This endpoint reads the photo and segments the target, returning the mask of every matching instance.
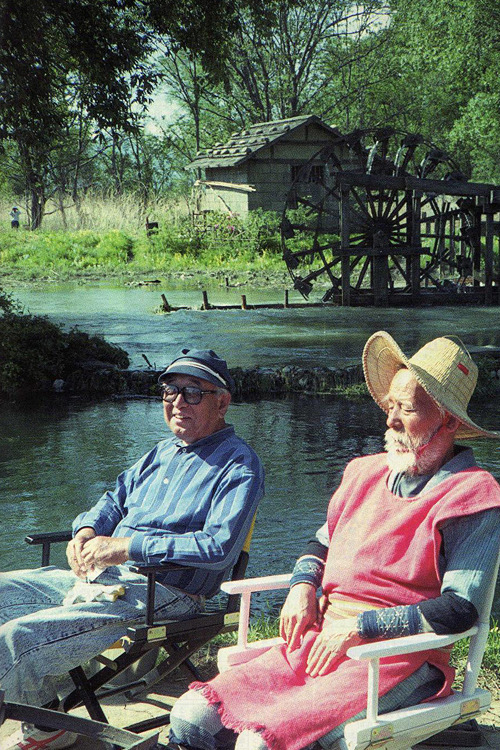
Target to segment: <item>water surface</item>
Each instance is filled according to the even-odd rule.
[[[132,288],[109,284],[81,285],[74,283],[48,285],[39,289],[23,288],[14,293],[27,310],[46,315],[67,328],[77,325],[84,331],[101,334],[129,351],[132,367],[146,367],[144,356],[158,368],[166,364],[182,345],[214,349],[225,356],[231,367],[261,365],[340,366],[359,362],[363,346],[368,336],[378,329],[388,330],[406,352],[411,353],[428,340],[442,334],[458,334],[468,346],[500,346],[499,308],[450,307],[405,309],[325,308],[275,310],[219,311],[183,310],[167,315],[154,314],[163,291],[172,306],[201,306],[201,291],[188,281],[162,286]],[[95,403],[63,397],[23,406],[2,402],[0,409],[0,508],[4,530],[0,537],[0,570],[38,565],[38,553],[20,542],[26,533],[67,527],[75,515],[95,502],[105,490],[113,486],[116,475],[150,449],[166,432],[158,401],[106,401]],[[372,401],[350,402],[340,399],[300,397],[233,404],[229,419],[263,459],[267,473],[266,496],[261,505],[252,548],[249,576],[288,571],[305,543],[324,521],[327,503],[347,461],[355,456],[381,451],[385,417]],[[224,289],[212,283],[205,285],[214,304],[237,304],[243,291],[251,303],[282,301],[283,290]],[[497,441],[475,440],[478,462],[500,478],[500,458]],[[471,413],[478,423],[493,429],[500,428],[500,407],[498,398],[489,404],[474,404]],[[294,292],[289,300],[302,301]]]
[[[160,403],[155,400],[108,401],[90,404],[75,400],[60,399],[51,403],[28,406],[4,405],[0,413],[0,504],[4,532],[0,537],[0,570],[39,565],[39,552],[21,542],[27,533],[65,528],[80,511],[89,507],[109,488],[113,487],[116,476],[152,447],[166,432]],[[266,471],[266,495],[260,506],[251,552],[249,575],[288,572],[307,541],[324,521],[329,497],[339,482],[345,465],[353,456],[381,451],[385,417],[371,401],[356,403],[341,399],[300,397],[283,400],[268,400],[232,404],[229,415],[238,433],[250,443],[262,458]],[[500,477],[500,457],[495,441],[480,440],[475,442],[478,461]],[[483,416],[483,424],[499,424],[500,410],[497,406]],[[261,595],[261,609],[267,600],[274,601],[269,595]],[[55,561],[61,563],[64,559],[62,548]]]

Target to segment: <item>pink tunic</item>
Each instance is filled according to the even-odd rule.
[[[331,541],[323,578],[323,591],[336,599],[354,600],[377,606],[415,604],[425,599],[439,596],[441,583],[438,568],[440,541],[439,526],[449,518],[467,515],[500,505],[500,487],[489,473],[476,467],[454,474],[431,489],[411,498],[399,498],[387,489],[388,471],[385,454],[356,459],[347,466],[340,486],[333,496],[328,509],[328,522]],[[221,674],[208,683],[193,683],[190,687],[201,690],[211,703],[216,703],[224,726],[240,732],[244,729],[260,731],[271,750],[299,750],[366,708],[367,665],[345,657],[336,662],[328,674],[313,678],[305,673],[306,658],[319,631],[315,628],[306,634],[299,649],[288,654],[285,646],[278,646],[248,663]],[[438,666],[445,675],[445,683],[439,695],[449,694],[455,671],[448,665],[448,651],[434,650],[381,660],[379,694],[383,695],[427,662]]]

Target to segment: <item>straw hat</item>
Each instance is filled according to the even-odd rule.
[[[368,339],[363,352],[363,368],[368,389],[376,402],[385,412],[387,408],[384,400],[388,393],[391,381],[398,370],[404,367],[409,369],[419,383],[436,403],[460,420],[461,424],[456,433],[456,439],[484,437],[500,438],[500,433],[483,429],[474,423],[467,414],[467,407],[477,381],[478,369],[463,344],[446,337],[440,337],[426,344],[409,359],[405,355],[391,336],[386,331],[379,331]]]

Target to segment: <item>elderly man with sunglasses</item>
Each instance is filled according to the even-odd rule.
[[[240,553],[263,492],[264,473],[259,458],[224,419],[235,387],[226,363],[212,351],[183,349],[160,377],[165,422],[173,433],[118,477],[115,488],[105,493],[93,508],[80,514],[73,523],[73,537],[66,550],[70,570],[47,568],[0,574],[0,684],[8,700],[57,707],[57,677],[105,650],[122,635],[126,626],[141,618],[146,608],[146,578],[129,570],[129,564],[183,563],[190,569],[157,575],[156,612],[162,617],[183,619],[199,611],[205,598],[215,595],[226,573]],[[77,738],[73,733],[45,731],[37,727],[24,727],[22,738],[13,738],[7,750],[68,748]]]

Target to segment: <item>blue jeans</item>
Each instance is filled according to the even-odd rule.
[[[85,602],[68,605],[62,605],[64,597],[80,579],[71,571],[49,567],[0,573],[0,685],[5,691],[7,700],[42,706],[57,697],[57,686],[70,669],[82,664],[99,654],[124,635],[128,626],[141,620],[146,610],[147,578],[132,572],[124,565],[110,567],[96,579],[95,584],[123,584],[126,593],[114,601]],[[201,610],[199,603],[178,589],[156,584],[155,612],[162,617],[170,619],[184,619]]]

